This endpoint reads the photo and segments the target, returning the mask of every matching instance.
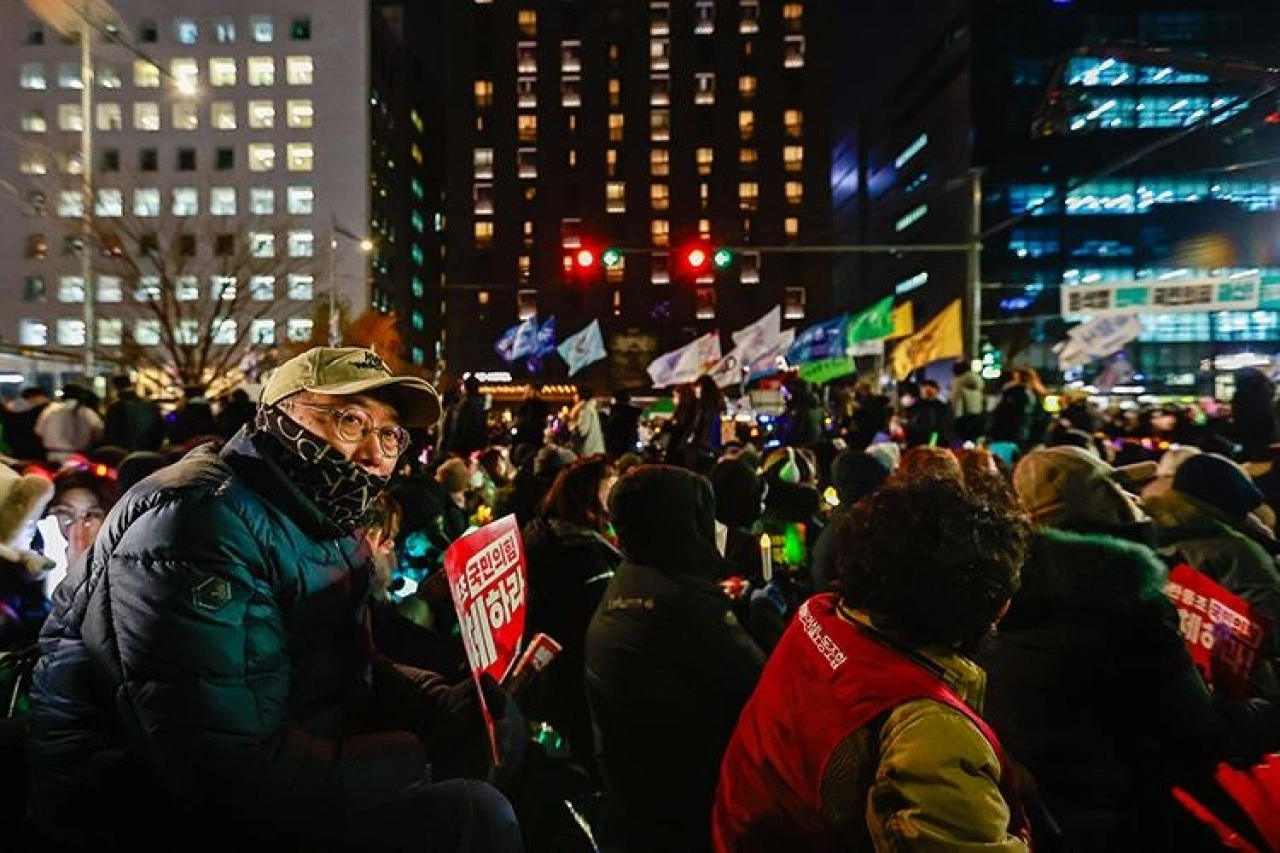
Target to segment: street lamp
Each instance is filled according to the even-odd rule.
[[[342,340],[336,298],[337,282],[336,265],[339,236],[355,242],[362,254],[369,255],[376,246],[371,238],[360,236],[340,225],[334,215],[331,220],[329,247],[328,284],[328,326],[328,346],[337,347],[342,345]]]
[[[78,36],[80,45],[81,77],[81,135],[80,144],[82,205],[81,230],[81,275],[83,283],[83,313],[85,329],[83,367],[87,382],[92,382],[95,369],[96,324],[95,305],[96,293],[93,287],[90,246],[92,237],[94,210],[93,177],[93,96],[94,76],[92,50],[94,36],[101,31],[111,33],[119,31],[119,16],[106,0],[27,0],[28,7],[40,19],[66,37]]]

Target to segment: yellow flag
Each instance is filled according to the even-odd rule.
[[[901,341],[894,349],[890,357],[890,363],[895,379],[902,380],[913,370],[938,360],[963,356],[963,329],[961,301],[957,299],[946,307],[917,332]]]
[[[900,338],[911,334],[914,330],[913,302],[908,301],[894,308],[892,314],[893,330],[888,339]]]

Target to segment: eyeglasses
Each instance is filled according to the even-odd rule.
[[[334,422],[339,437],[344,441],[352,443],[362,442],[370,433],[376,433],[381,451],[387,456],[398,456],[408,447],[409,435],[405,429],[397,425],[374,426],[372,416],[367,412],[358,408],[339,408],[300,402],[290,402],[290,405],[296,405],[322,412]]]
[[[64,533],[68,532],[77,524],[86,527],[102,523],[105,517],[105,511],[100,507],[93,507],[80,511],[68,505],[57,505],[49,509],[49,515],[57,520],[60,528]]]

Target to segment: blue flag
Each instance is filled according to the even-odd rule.
[[[534,355],[543,357],[556,351],[556,318],[552,315],[540,325],[536,335],[536,349]]]
[[[495,351],[508,363],[537,353],[539,327],[535,316],[527,319],[505,331],[501,337],[495,344]]]
[[[799,333],[787,353],[788,362],[798,364],[846,357],[849,314],[842,314],[834,318],[808,327]]]

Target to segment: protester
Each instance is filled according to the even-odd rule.
[[[66,562],[69,567],[89,550],[99,533],[106,515],[114,505],[118,496],[117,484],[109,477],[84,468],[65,468],[54,477],[54,492],[46,511],[48,516],[56,519],[63,536],[67,541]]]
[[[482,782],[438,780],[467,770],[462,758],[485,741],[472,682],[448,688],[437,676],[395,664],[369,648],[363,619],[371,576],[360,527],[408,444],[407,426],[428,426],[440,415],[437,393],[422,379],[393,376],[374,352],[358,348],[314,348],[276,368],[264,388],[254,426],[233,438],[218,454],[204,446],[135,487],[117,506],[87,559],[73,565],[43,632],[29,720],[30,812],[51,841],[114,847],[186,839],[201,846],[366,847],[411,850],[518,850],[519,832],[506,799]]]
[[[1188,655],[1176,611],[1164,593],[1167,572],[1148,546],[1152,530],[1136,502],[1116,481],[1122,474],[1079,447],[1034,450],[1019,463],[1013,475],[1017,494],[1038,528],[1022,572],[1022,586],[979,659],[988,672],[986,715],[1012,755],[1029,768],[1049,812],[1061,828],[1061,847],[1068,850],[1204,849],[1182,843],[1197,838],[1197,827],[1170,795],[1174,784],[1199,787],[1210,779],[1216,761],[1251,758],[1278,735],[1274,712],[1265,715],[1263,706],[1239,706],[1233,718],[1217,708]]]
[[[984,674],[968,657],[994,623],[1016,589],[1028,532],[1026,520],[1008,501],[990,500],[952,480],[930,478],[890,483],[854,506],[840,523],[841,594],[821,594],[805,603],[770,659],[756,691],[742,713],[724,759],[712,822],[718,852],[861,849],[1029,851],[1028,831],[1008,759],[981,716]]]
[[[610,511],[625,558],[606,591],[586,636],[586,681],[602,773],[621,809],[625,847],[637,851],[700,851],[710,849],[710,810],[722,752],[738,715],[758,678],[764,657],[734,617],[715,579],[723,573],[714,538],[714,500],[711,485],[704,477],[670,466],[643,465],[632,470],[613,490]]]
[[[758,585],[763,585],[764,581],[759,539],[753,528],[763,512],[764,484],[752,465],[739,458],[730,459],[722,458],[712,469],[709,475],[715,495],[716,520],[726,527],[723,553],[730,571]]]
[[[1280,423],[1277,419],[1276,406],[1276,385],[1268,375],[1256,368],[1247,367],[1239,370],[1234,374],[1235,390],[1231,400],[1231,413],[1235,439],[1242,447],[1244,458],[1248,461],[1259,461],[1268,457],[1268,447],[1280,440]]]
[[[116,399],[106,410],[103,439],[106,444],[117,446],[130,451],[146,450],[151,451],[159,450],[164,440],[164,422],[158,405],[155,401],[141,398],[133,386],[132,380],[126,375],[118,375],[111,379],[116,392]]]
[[[1013,373],[1011,382],[1004,388],[993,412],[989,437],[992,442],[1009,443],[1016,446],[1023,453],[1042,441],[1047,427],[1047,416],[1043,408],[1044,389],[1034,371],[1027,369],[1017,369]]]
[[[1174,473],[1171,488],[1164,494],[1147,500],[1145,506],[1155,524],[1158,549],[1170,564],[1184,563],[1250,603],[1271,625],[1280,625],[1280,574],[1275,557],[1280,548],[1269,528],[1252,514],[1263,505],[1263,496],[1240,466],[1219,454],[1200,453],[1184,460]],[[1280,663],[1280,640],[1273,631],[1262,653]]]
[[[45,459],[45,450],[42,441],[35,431],[36,424],[42,412],[50,405],[50,400],[44,390],[38,387],[32,386],[23,389],[20,393],[18,399],[11,402],[3,412],[4,439],[10,446],[9,454],[15,459],[27,461],[40,461]]]
[[[179,448],[190,448],[196,442],[202,441],[217,434],[216,420],[212,408],[205,395],[207,389],[198,385],[190,385],[183,388],[183,399],[177,408],[168,415],[167,433],[166,437],[169,446]]]
[[[517,410],[515,415],[516,431],[512,444],[519,445],[523,444],[538,448],[544,443],[548,417],[550,413],[548,405],[541,395],[541,390],[539,384],[531,383],[526,392],[525,398]]]
[[[953,378],[950,386],[949,395],[956,439],[962,442],[976,442],[986,432],[986,408],[985,385],[981,377],[973,372],[968,361],[960,358],[952,367]]]
[[[593,737],[584,684],[585,642],[587,628],[607,586],[623,557],[609,537],[608,495],[617,480],[612,464],[602,455],[579,459],[560,470],[542,505],[539,517],[522,529],[527,562],[528,588],[527,636],[545,632],[563,646],[560,658],[545,674],[527,703],[529,716],[549,723],[568,740],[570,751],[580,765],[596,776]]]
[[[488,445],[488,435],[485,397],[481,392],[479,379],[473,374],[467,376],[463,383],[465,394],[451,410],[443,428],[440,449],[442,454],[453,454],[466,458]]]
[[[60,463],[77,454],[82,454],[94,446],[101,440],[104,427],[102,419],[94,407],[92,395],[87,390],[76,385],[67,385],[63,390],[63,399],[44,408],[34,426],[34,432],[41,442],[49,460]]]
[[[839,503],[839,514],[847,514],[850,508],[882,486],[891,473],[890,467],[881,459],[851,448],[837,454],[832,467],[832,480]],[[811,569],[814,591],[826,591],[838,578],[837,566],[839,542],[838,522],[833,518],[818,537],[813,550]]]
[[[244,388],[236,388],[229,393],[215,419],[217,433],[224,439],[228,439],[235,435],[241,428],[252,423],[257,409]]]
[[[570,442],[572,449],[580,456],[588,456],[605,453],[604,433],[597,406],[590,388],[586,386],[579,386],[575,392],[575,402],[569,414]]]
[[[630,395],[625,389],[617,389],[615,393],[605,426],[605,438],[606,450],[610,456],[616,459],[626,453],[634,453],[639,445],[639,426],[642,415],[642,409],[630,403]]]
[[[935,380],[925,379],[919,383],[920,397],[907,409],[906,426],[906,443],[908,447],[926,445],[947,448],[953,444],[953,416],[951,406],[941,398],[939,385]]]

